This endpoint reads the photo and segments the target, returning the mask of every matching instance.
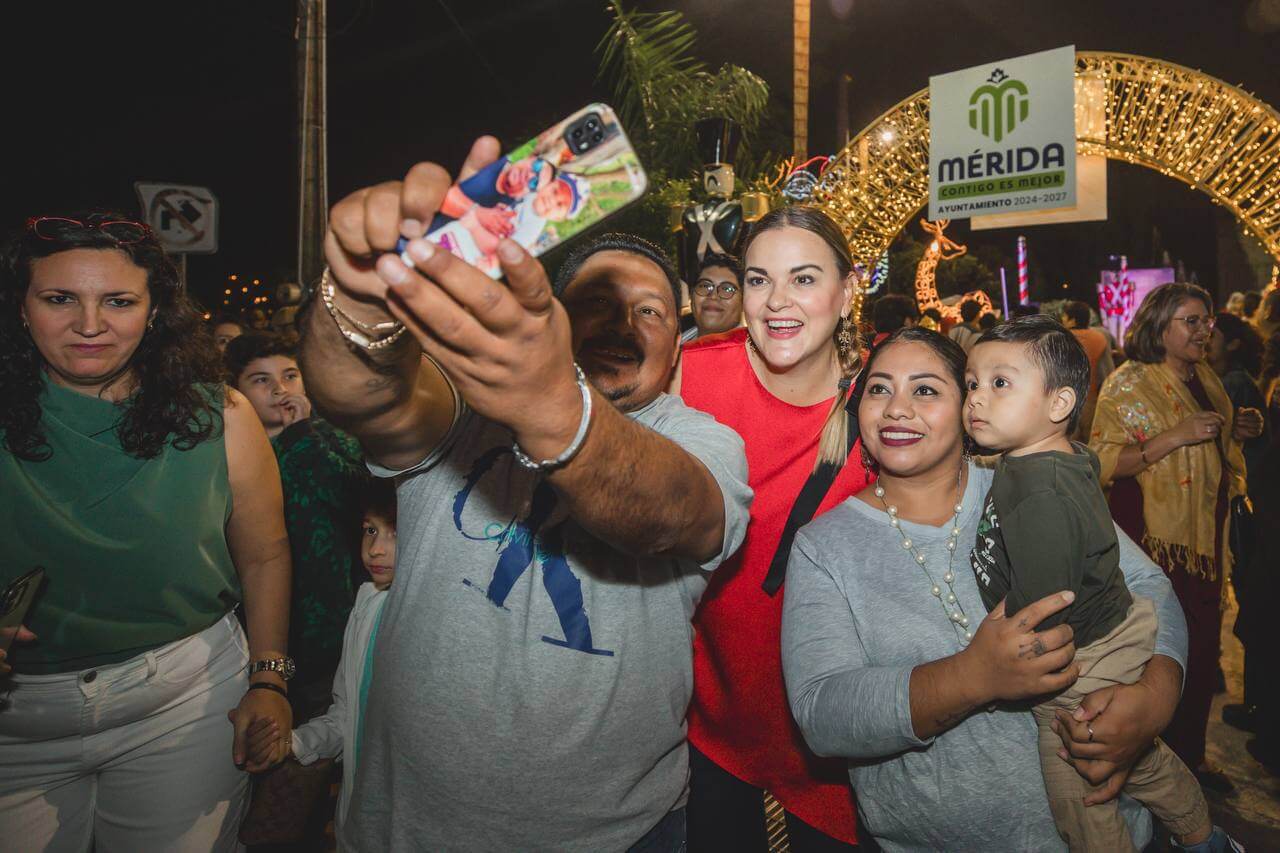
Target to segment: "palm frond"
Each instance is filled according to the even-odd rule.
[[[625,127],[644,129],[649,134],[656,133],[666,116],[664,102],[678,100],[688,87],[692,76],[705,71],[705,65],[692,54],[697,34],[678,11],[645,13],[625,10],[618,0],[612,0],[609,5],[615,19],[597,48],[601,58],[600,77],[613,91],[615,106]]]

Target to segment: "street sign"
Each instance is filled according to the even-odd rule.
[[[204,254],[217,252],[218,199],[205,187],[146,182],[135,182],[135,188],[138,194],[143,217],[153,230],[164,247],[169,253]]]
[[[1075,50],[1070,46],[1009,59],[930,78],[930,220],[967,218],[978,215],[1076,206]]]

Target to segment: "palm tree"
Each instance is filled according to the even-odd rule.
[[[696,32],[679,11],[647,12],[627,11],[619,0],[609,0],[614,21],[596,49],[601,57],[600,78],[609,85],[620,117],[648,170],[678,179],[692,178],[701,168],[695,144],[694,125],[701,118],[726,117],[740,124],[743,134],[742,150],[747,148],[759,129],[769,101],[769,89],[764,80],[741,66],[727,63],[713,74],[695,54]],[[759,161],[747,154],[741,160],[754,163]]]

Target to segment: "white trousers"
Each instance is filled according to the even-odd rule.
[[[0,684],[0,846],[9,851],[132,853],[136,851],[232,851],[238,848],[237,833],[248,805],[249,777],[232,763],[232,728],[226,713],[237,705],[247,689],[247,642],[233,613],[207,630],[116,665],[58,675],[15,675]]]

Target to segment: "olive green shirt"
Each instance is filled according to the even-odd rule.
[[[985,606],[991,611],[1003,598],[1008,616],[1050,594],[1071,589],[1077,596],[1073,604],[1043,621],[1041,631],[1065,622],[1072,627],[1077,648],[1101,639],[1124,619],[1132,600],[1119,567],[1118,543],[1112,518],[1098,479],[1099,462],[1096,455],[1083,445],[1073,443],[1075,453],[1050,451],[1015,457],[1004,455],[998,463],[986,498],[970,560]]]
[[[239,580],[227,546],[225,528],[232,504],[221,424],[209,439],[184,452],[167,444],[155,458],[141,460],[122,451],[115,429],[123,407],[46,382],[41,396],[42,428],[53,455],[43,461],[22,460],[0,445],[0,583],[6,583],[39,565],[46,570],[46,581],[25,622],[39,637],[34,643],[14,643],[10,653],[16,672],[31,674],[61,673],[117,663],[206,629],[233,608],[240,598]],[[205,389],[220,416],[223,400],[221,385]]]

